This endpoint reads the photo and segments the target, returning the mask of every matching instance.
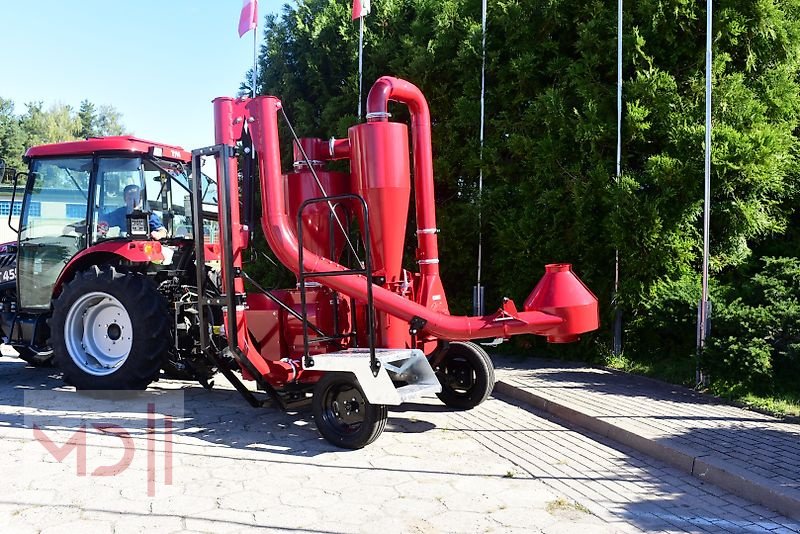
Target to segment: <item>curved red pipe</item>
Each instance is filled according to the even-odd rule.
[[[247,114],[251,117],[250,130],[255,146],[261,172],[261,197],[264,214],[262,221],[263,230],[270,247],[282,263],[296,273],[299,267],[299,244],[286,213],[284,183],[281,177],[281,165],[277,121],[281,103],[276,97],[257,97],[246,102]],[[448,340],[462,340],[495,337],[508,337],[515,334],[528,333],[545,334],[563,322],[561,317],[536,311],[518,312],[515,317],[493,315],[478,317],[452,316],[436,312],[374,284],[372,290],[376,308],[408,322],[416,317],[426,321],[423,331]],[[362,275],[343,275],[324,278],[325,285],[354,298],[366,301],[368,280]],[[303,253],[304,269],[311,272],[332,271],[343,271],[348,270],[337,263],[314,254],[305,249]]]
[[[428,104],[420,89],[411,83],[394,77],[385,76],[378,79],[372,87],[367,98],[367,119],[371,122],[381,122],[388,121],[388,104],[390,100],[408,105],[411,116],[412,150],[414,157],[414,179],[416,219],[417,223],[418,259],[420,263],[420,272],[424,275],[439,275],[438,257],[438,240],[436,223],[430,116]]]

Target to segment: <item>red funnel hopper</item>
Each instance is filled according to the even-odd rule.
[[[545,274],[525,301],[524,306],[524,311],[539,311],[558,316],[565,321],[547,333],[547,341],[553,343],[563,343],[577,341],[580,334],[597,329],[599,325],[598,302],[594,295],[572,271],[570,264],[550,264],[545,266]]]

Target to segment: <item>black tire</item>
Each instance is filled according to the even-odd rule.
[[[29,347],[21,346],[14,346],[14,349],[18,352],[18,357],[33,367],[53,367],[53,350],[37,351]]]
[[[141,273],[120,271],[112,266],[93,267],[77,274],[64,288],[54,303],[50,327],[55,364],[63,371],[65,381],[79,389],[110,390],[142,390],[157,378],[170,342],[170,319],[165,301],[149,278]],[[103,350],[116,351],[110,357]],[[105,364],[99,355],[107,360]]]
[[[494,387],[495,379],[493,363],[483,348],[473,342],[451,342],[444,357],[435,370],[443,391],[437,395],[442,402],[449,407],[464,410],[473,408],[483,402],[491,393]]]
[[[384,431],[388,417],[388,406],[372,404],[367,401],[358,382],[352,373],[336,372],[327,372],[316,385],[313,393],[312,406],[315,423],[320,434],[329,442],[340,447],[350,449],[359,449],[373,442]]]

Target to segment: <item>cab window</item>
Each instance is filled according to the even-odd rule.
[[[99,158],[97,179],[95,183],[95,197],[92,233],[95,241],[125,236],[127,231],[127,219],[126,215],[136,209],[142,209],[142,201],[145,189],[144,179],[141,168],[142,163],[140,158],[109,157]]]

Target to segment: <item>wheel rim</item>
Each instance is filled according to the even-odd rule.
[[[362,393],[354,385],[347,383],[337,383],[328,388],[324,395],[322,417],[331,429],[341,435],[353,434],[359,430],[366,417],[366,403]]]
[[[466,359],[461,357],[449,357],[443,363],[440,369],[440,384],[455,394],[461,396],[469,396],[476,383],[476,374],[474,369]]]
[[[91,292],[80,297],[72,306],[67,315],[64,328],[64,333],[66,348],[72,360],[83,372],[96,376],[105,376],[113,373],[126,362],[131,350],[133,339],[133,330],[129,314],[119,300],[106,292]]]

